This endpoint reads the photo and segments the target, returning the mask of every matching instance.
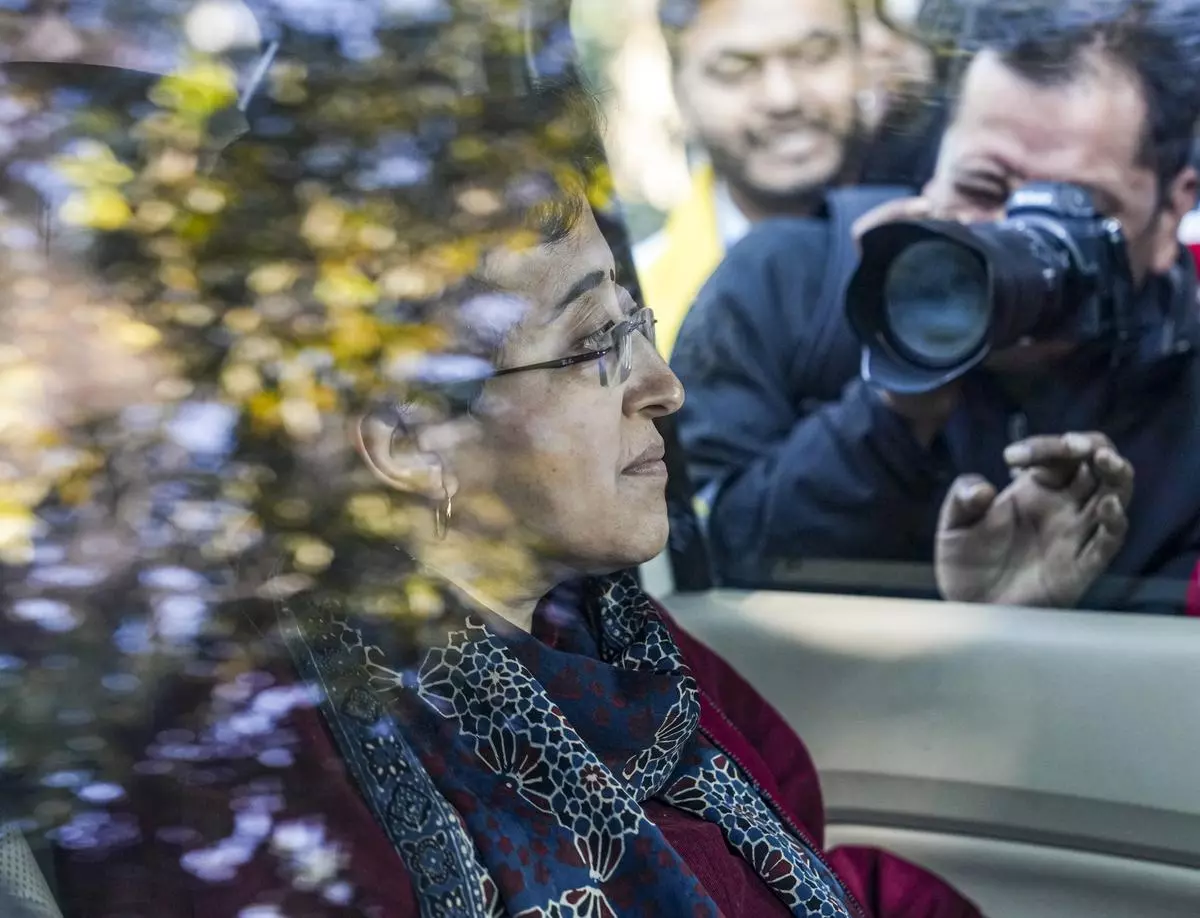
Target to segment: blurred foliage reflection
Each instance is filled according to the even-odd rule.
[[[0,324],[0,542],[5,592],[0,678],[0,814],[32,832],[52,828],[67,847],[119,840],[131,828],[103,814],[131,774],[166,774],[190,762],[193,783],[204,783],[206,759],[240,755],[283,766],[288,756],[272,724],[302,698],[265,693],[255,644],[274,628],[273,600],[317,588],[362,613],[389,616],[418,643],[420,629],[436,627],[442,601],[395,549],[410,514],[350,459],[345,422],[365,402],[454,370],[455,337],[437,308],[470,274],[490,246],[523,244],[523,213],[563,183],[584,183],[595,206],[609,206],[608,177],[595,158],[591,112],[553,87],[571,78],[564,11],[503,0],[293,5],[280,1],[256,10],[264,39],[249,52],[185,48],[158,74],[63,65],[5,66],[0,99],[5,207],[0,215],[0,269],[8,296]],[[125,51],[184,22],[192,3],[80,3],[60,12],[4,12],[5,59],[37,59],[37,41],[66,41],[75,61],[119,64]],[[224,688],[206,702],[223,717],[211,731],[159,736],[147,749],[121,739],[149,722],[166,675],[219,676]],[[243,118],[238,103],[269,39],[280,46]],[[497,538],[494,557],[477,563],[500,578],[523,563],[509,543]],[[215,853],[194,870],[219,875],[230,865]],[[531,92],[529,71],[541,73],[541,88]],[[326,867],[300,864],[320,881]]]

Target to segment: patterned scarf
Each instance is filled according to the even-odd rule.
[[[321,612],[290,623],[300,673],[324,689],[323,710],[354,779],[410,872],[424,918],[506,916],[518,918],[717,917],[717,906],[640,806],[650,797],[714,823],[796,917],[850,918],[841,887],[819,858],[783,825],[746,776],[699,731],[698,689],[664,623],[631,575],[584,582],[582,596],[566,606],[560,594],[539,609],[541,641],[489,616],[472,615],[413,671],[390,670],[384,636]]]

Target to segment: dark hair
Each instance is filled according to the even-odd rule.
[[[587,207],[587,186],[589,178],[606,162],[602,139],[603,123],[597,100],[577,72],[572,69],[556,77],[536,79],[525,93],[516,95],[513,107],[521,109],[522,130],[533,136],[554,133],[555,140],[545,140],[545,162],[524,172],[517,163],[505,196],[508,205],[506,217],[538,235],[542,243],[553,244],[562,241],[575,228]]]
[[[706,0],[659,0],[657,9],[659,25],[673,63],[678,61],[679,43],[682,35],[694,24]],[[857,44],[860,38],[859,17],[859,0],[840,0],[850,19],[852,40]]]
[[[1006,66],[1037,85],[1050,86],[1075,80],[1086,70],[1089,52],[1099,52],[1138,77],[1148,109],[1141,160],[1156,171],[1162,190],[1190,163],[1194,131],[1200,114],[1200,58],[1200,6],[1190,0],[989,0],[977,4],[958,1],[961,31],[956,42],[961,52],[954,80],[960,81],[966,65],[980,51],[995,52]]]
[[[468,411],[478,397],[489,369],[501,355],[508,335],[516,325],[512,298],[487,278],[488,244],[505,245],[516,234],[533,236],[539,245],[556,245],[567,239],[589,212],[588,182],[604,161],[595,98],[573,72],[553,79],[539,79],[508,103],[525,118],[524,129],[532,133],[552,122],[556,124],[557,142],[548,142],[540,162],[513,161],[503,192],[504,207],[482,238],[486,239],[472,269],[432,297],[400,301],[392,305],[390,320],[400,324],[434,324],[448,334],[447,350],[432,348],[410,378],[401,383],[400,404],[436,406],[443,415],[452,416]],[[395,404],[396,392],[387,393],[380,404]]]

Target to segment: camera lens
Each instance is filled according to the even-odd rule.
[[[891,343],[908,358],[926,366],[947,367],[969,358],[984,342],[989,332],[992,316],[988,274],[982,259],[972,251],[956,243],[940,239],[928,239],[912,244],[897,256],[888,269],[884,286],[884,306]]]
[[[1086,189],[1063,183],[1029,183],[1012,194],[1003,221],[967,224],[951,220],[903,220],[881,224],[864,233],[860,241],[860,262],[845,291],[845,316],[863,346],[862,378],[886,391],[909,394],[928,392],[944,386],[983,364],[994,351],[1002,351],[1022,341],[1106,341],[1122,331],[1113,312],[1132,308],[1132,281],[1123,239],[1096,210]]]

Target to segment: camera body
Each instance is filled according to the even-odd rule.
[[[1098,212],[1089,189],[1069,183],[1030,183],[1016,190],[1008,201],[1005,217],[999,222],[967,225],[952,221],[902,221],[878,226],[863,236],[861,261],[846,291],[847,318],[864,346],[863,375],[867,380],[893,392],[922,393],[944,386],[981,363],[992,353],[1029,340],[1118,343],[1133,333],[1134,287],[1124,236],[1119,222]]]
[[[1080,342],[1101,339],[1121,332],[1132,301],[1133,287],[1124,234],[1118,221],[1097,212],[1090,191],[1067,183],[1037,183],[1018,188],[1008,200],[1005,219],[995,226],[997,234],[1028,238],[1029,255],[1042,264],[1048,300],[1058,299],[1057,308],[1046,309],[1043,321],[1025,333],[1035,339],[1049,336]],[[1050,275],[1054,263],[1060,264],[1061,280]]]

